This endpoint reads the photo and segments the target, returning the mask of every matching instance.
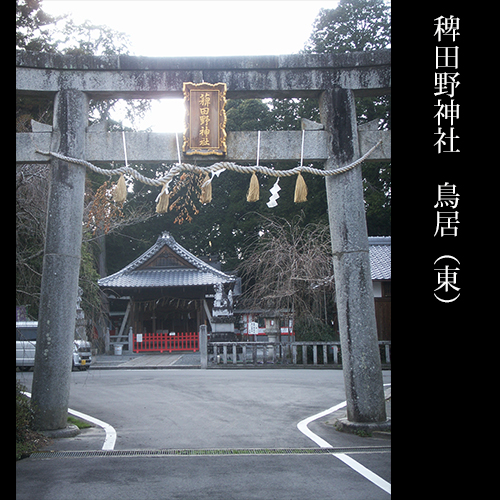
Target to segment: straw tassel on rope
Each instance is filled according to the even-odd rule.
[[[125,181],[123,173],[121,173],[120,177],[114,190],[113,194],[113,198],[115,202],[119,204],[123,204],[126,200],[127,190]],[[126,132],[122,131],[122,135],[124,154],[125,164],[126,168],[128,165],[126,145],[125,133]]]
[[[251,177],[249,189],[247,193],[247,202],[255,202],[259,200],[260,193],[259,192],[259,182],[255,172],[254,172]]]
[[[203,204],[210,203],[212,200],[212,187],[210,174],[206,173],[202,183],[200,201]]]
[[[307,200],[308,189],[301,173],[299,172],[298,176],[297,177],[294,196],[294,201],[295,203],[299,203],[306,202]]]
[[[113,192],[113,200],[117,203],[122,204],[125,202],[127,194],[127,190],[125,181],[124,176],[125,175],[121,174]]]
[[[158,202],[156,208],[156,213],[165,213],[168,211],[169,203],[169,195],[168,191],[164,185],[164,188],[161,193],[157,199]]]
[[[288,170],[277,170],[265,167],[259,167],[260,131],[258,137],[257,166],[242,166],[229,162],[219,162],[209,167],[203,167],[187,164],[182,164],[178,139],[176,135],[178,154],[178,164],[172,167],[165,177],[153,178],[146,177],[128,165],[125,143],[125,134],[123,134],[125,161],[125,166],[114,169],[104,169],[96,166],[86,160],[69,157],[56,152],[36,150],[36,153],[57,158],[66,162],[83,166],[98,173],[109,176],[120,174],[120,178],[113,192],[113,200],[119,204],[125,201],[127,193],[125,180],[123,176],[124,172],[143,183],[150,186],[164,186],[156,200],[158,204],[157,213],[163,213],[167,211],[169,201],[168,186],[174,177],[184,171],[209,174],[218,176],[227,169],[241,173],[253,173],[247,195],[247,201],[257,201],[259,197],[259,183],[255,172],[276,177],[283,177],[297,175],[295,202],[307,201],[307,187],[301,173],[305,172],[309,174],[326,177],[340,175],[360,165],[384,141],[380,140],[374,145],[360,158],[348,165],[330,170],[318,169],[303,165],[304,132],[303,130],[301,155],[301,166]],[[280,190],[277,181],[272,189]],[[208,189],[206,195],[208,200]]]
[[[247,202],[254,202],[258,201],[260,196],[258,179],[254,171],[251,177],[249,189],[247,193]],[[260,144],[261,132],[258,130],[257,151],[256,166],[259,167],[260,151]]]
[[[307,194],[308,192],[306,184],[300,171],[297,176],[294,197],[294,202],[296,203],[307,202]],[[300,163],[300,167],[304,166],[303,165],[303,154],[304,148],[305,130],[302,130],[301,156]]]
[[[157,203],[156,209],[156,213],[160,214],[168,212],[169,202],[169,196],[168,187],[172,179],[171,179],[163,183],[162,189],[159,195],[156,199]],[[181,165],[181,159],[179,141],[177,133],[175,134],[177,150],[178,158],[178,167],[182,166]],[[176,168],[174,167],[171,169],[173,170]]]

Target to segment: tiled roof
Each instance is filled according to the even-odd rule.
[[[211,272],[205,272],[195,269],[154,269],[150,270],[140,270],[118,274],[99,280],[99,285],[107,287],[132,287],[136,288],[151,287],[172,287],[185,286],[212,285],[231,281]]]
[[[211,285],[219,283],[227,283],[235,281],[234,277],[216,269],[192,254],[179,244],[175,240],[168,232],[164,232],[152,247],[131,263],[121,270],[114,274],[98,280],[98,286],[105,288],[133,288],[156,287],[169,287]],[[172,251],[193,267],[157,268],[140,268],[160,252],[164,246],[168,246]]]
[[[371,272],[371,276],[372,280],[391,280],[391,237],[369,237],[369,249]]]

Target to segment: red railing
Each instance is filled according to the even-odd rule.
[[[178,333],[174,333],[151,333],[133,334],[133,352],[158,352],[189,351],[199,351],[199,336],[198,332]],[[143,340],[138,342],[138,335],[140,340]]]

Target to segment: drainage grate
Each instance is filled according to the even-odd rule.
[[[142,450],[78,451],[53,451],[35,452],[29,457],[37,459],[58,458],[113,457],[142,457],[169,456],[210,456],[233,455],[311,455],[337,453],[372,453],[391,452],[391,446],[382,446],[380,447],[355,447],[333,448],[264,448],[242,449],[238,448],[224,449],[176,449]]]

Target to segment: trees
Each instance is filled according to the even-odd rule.
[[[256,215],[291,217],[304,210],[303,225],[326,217],[326,196],[323,178],[305,175],[309,190],[309,201],[302,205],[294,205],[292,196],[294,179],[280,179],[282,189],[277,208],[270,209],[266,206],[268,192],[276,179],[259,176],[261,188],[261,200],[253,204],[246,203],[245,198],[249,177],[231,172],[225,172],[220,179],[213,179],[213,202],[201,206],[197,199],[197,180],[194,176],[185,186],[198,213],[189,224],[176,225],[188,216],[173,211],[161,216],[154,214],[154,202],[157,192],[136,183],[130,185],[130,196],[124,208],[124,212],[137,213],[139,207],[147,207],[148,218],[126,229],[122,224],[119,230],[122,235],[109,236],[107,247],[112,259],[109,271],[113,272],[121,268],[154,242],[158,234],[165,229],[172,230],[175,223],[175,236],[190,250],[198,254],[211,252],[220,254],[228,269],[234,269],[244,254],[248,235],[257,240],[265,228],[263,220]],[[107,54],[114,50],[118,53],[126,53],[126,39],[106,29],[87,24],[79,28],[68,21],[57,37],[50,35],[49,24],[39,8],[40,1],[17,0],[16,18],[21,35],[18,39],[18,46],[22,48],[45,46],[47,50],[78,54],[90,53]],[[317,104],[312,100],[289,99],[266,101],[229,101],[227,105],[228,130],[286,130],[300,128],[300,117],[318,120]],[[382,167],[368,171],[365,165],[366,196],[370,234],[387,233],[387,209],[390,205],[390,169],[386,166],[382,182]],[[358,114],[360,122],[379,117],[382,126],[390,126],[387,103],[372,100],[361,108]],[[31,117],[51,123],[50,108],[36,107],[25,99],[20,107],[19,123],[26,127]],[[319,21],[330,13],[321,11],[317,24],[317,31],[326,35],[311,44],[306,50],[346,50],[346,38],[342,42],[326,44],[325,39],[333,24],[320,25]],[[94,104],[91,121],[109,118],[111,102],[104,102]],[[88,191],[89,207],[102,179],[89,174]],[[383,26],[375,17],[351,25],[366,34],[371,26]],[[341,1],[337,10],[346,10],[349,5],[382,4],[376,0],[367,2]],[[355,50],[370,48],[360,35],[357,39],[349,30],[345,35],[356,39]],[[388,37],[382,27],[375,32],[378,38]],[[182,205],[173,199],[170,205],[174,207]],[[377,227],[372,231],[374,217],[376,213]],[[27,255],[37,255],[39,246]],[[151,172],[151,166],[137,166]],[[362,16],[352,11],[351,18]],[[294,166],[280,164],[279,169]],[[166,165],[160,165],[157,170],[166,169]],[[118,42],[114,49],[112,41]]]
[[[226,172],[212,182],[213,197],[212,202],[205,205],[199,203],[196,196],[192,196],[186,206],[194,203],[197,213],[190,222],[179,225],[175,206],[180,206],[182,199],[174,206],[174,210],[160,216],[156,216],[136,227],[125,228],[120,234],[110,235],[108,239],[108,249],[113,261],[110,272],[118,270],[152,244],[159,233],[166,229],[173,231],[180,242],[195,254],[216,253],[220,255],[227,270],[235,269],[245,254],[249,239],[258,239],[265,226],[264,219],[258,216],[292,218],[303,211],[305,215],[301,223],[326,221],[327,206],[324,179],[314,176],[304,175],[309,189],[308,203],[295,205],[292,197],[294,178],[280,178],[281,192],[277,207],[270,209],[266,206],[269,191],[276,179],[258,175],[262,199],[249,205],[244,198],[249,184],[249,177],[233,172]],[[390,43],[390,10],[379,0],[364,1],[344,0],[339,5],[336,16],[330,11],[320,11],[310,40],[304,52],[360,50],[384,47]],[[302,116],[319,122],[319,107],[316,99],[246,100],[228,100],[226,106],[227,122],[226,129],[232,131],[257,130],[300,130]],[[363,165],[368,230],[370,235],[390,235],[390,164],[382,162]],[[390,128],[390,98],[383,97],[358,100],[358,120],[360,124],[378,118],[381,127]],[[134,200],[149,204],[153,210],[155,194],[144,188],[134,184]],[[351,26],[344,32],[342,40],[330,33],[347,15]],[[320,37],[314,37],[316,31],[328,36],[327,41],[320,45]],[[282,168],[293,168],[297,163],[289,164],[280,163],[271,166]],[[370,33],[375,33],[375,40],[369,44],[366,40]],[[127,258],[126,247],[136,249]]]
[[[381,0],[341,0],[336,9],[321,9],[317,17],[310,37],[304,48],[303,53],[337,53],[383,49],[389,47],[391,42],[390,8]],[[363,164],[364,189],[368,235],[391,235],[391,162],[373,162]],[[268,112],[263,109],[265,102],[259,101],[259,113],[268,115],[252,122],[232,109],[232,117],[239,118],[237,127],[228,130],[264,130],[263,126],[269,122],[269,114],[272,118],[268,130],[301,130],[301,117],[320,122],[318,99],[294,99],[273,99],[267,102]],[[357,98],[357,120],[359,125],[377,119],[379,129],[391,129],[391,100],[390,95],[371,98]],[[324,187],[316,178],[306,182],[311,185],[310,192]],[[290,214],[296,214],[295,207],[286,206]],[[253,128],[244,128],[251,124]]]
[[[312,32],[304,48],[303,53],[338,53],[379,50],[389,48],[391,44],[391,10],[383,0],[340,0],[338,7],[334,9],[321,9],[314,23]],[[362,98],[357,100],[357,110],[358,122],[362,123],[376,119],[380,120],[380,128],[390,128],[390,95],[374,98]]]
[[[29,164],[16,166],[16,304],[27,306],[30,317],[37,318],[45,238],[46,203],[48,191],[49,167],[45,165]],[[87,22],[77,26],[70,18],[48,16],[43,10],[41,0],[16,0],[16,45],[17,49],[69,54],[95,54],[127,53],[127,36],[104,26],[95,26]],[[84,291],[82,306],[88,318],[100,311],[100,299],[96,282],[98,277],[95,255],[96,249],[94,236],[87,229],[84,233],[80,274],[80,285]],[[16,132],[31,132],[31,120],[52,125],[52,99],[41,99],[30,96],[24,96],[16,100]],[[101,176],[89,174],[86,181],[85,214],[84,224],[89,222],[89,214],[96,213],[97,208],[94,204],[96,192],[105,179]],[[90,123],[109,119],[110,110],[118,101],[92,101],[90,108]],[[125,217],[114,220],[114,226],[137,222],[137,212],[130,218],[125,210]],[[131,113],[141,113],[149,104],[149,100],[133,104]]]
[[[313,31],[304,49],[305,53],[321,53],[334,52],[338,53],[377,50],[386,48],[390,45],[391,33],[391,18],[390,7],[382,0],[340,0],[337,9],[321,9],[313,25]]]
[[[42,11],[41,6],[41,0],[16,0],[16,48],[33,51],[54,52],[56,44],[51,40],[48,34],[49,30],[44,28],[50,26],[58,19],[49,15]]]
[[[38,310],[38,302],[40,289],[45,235],[45,221],[48,187],[48,168],[43,165],[24,165],[17,168],[16,175],[16,305],[28,305],[28,311],[32,317],[36,317]]]
[[[328,224],[323,222],[306,224],[304,212],[292,218],[262,217],[262,224],[264,228],[258,238],[249,241],[246,256],[239,266],[245,288],[239,307],[254,309],[263,309],[287,311],[295,317],[295,330],[298,339],[319,340],[327,340],[332,338],[335,316],[334,283],[330,236]]]
[[[304,211],[308,223],[326,219],[326,193],[323,178],[304,174],[309,189],[308,202],[300,205],[293,202],[293,197],[295,178],[280,178],[281,194],[277,207],[270,209],[266,205],[270,195],[269,191],[277,178],[259,175],[260,199],[254,203],[248,203],[245,199],[251,177],[228,170],[212,180],[212,202],[202,205],[199,199],[201,176],[193,174],[184,175],[185,186],[178,191],[176,185],[183,176],[176,178],[171,186],[173,190],[168,213],[157,215],[137,226],[125,228],[119,233],[110,234],[107,241],[109,272],[115,272],[123,267],[153,244],[160,233],[165,230],[172,231],[179,242],[196,255],[219,254],[225,270],[235,270],[242,259],[249,240],[258,238],[265,220],[259,214],[266,216],[292,217]],[[226,129],[232,131],[263,130],[280,130],[280,122],[276,120],[272,107],[264,101],[255,99],[228,100],[226,107],[227,120]],[[157,192],[133,181],[130,199],[126,204],[130,207],[147,206],[154,211]],[[289,168],[297,166],[297,162],[280,164],[265,164],[270,167]],[[149,165],[148,169],[155,168],[158,173],[166,170],[166,165]],[[127,248],[135,250],[127,253]]]
[[[229,131],[247,131],[270,130],[274,123],[274,120],[271,111],[264,101],[257,99],[231,99],[227,101],[225,108],[227,120],[225,128]]]
[[[296,219],[291,224],[289,215],[280,221],[268,219],[266,228],[246,253],[239,270],[248,281],[243,300],[251,306],[278,309],[293,309],[296,320],[296,331],[299,336],[307,331],[308,339],[318,339],[327,332],[335,316],[333,277],[329,235],[316,227],[300,225]],[[315,23],[313,32],[303,51],[307,53],[345,52],[381,49],[390,46],[390,9],[380,0],[341,0],[337,9],[320,11]],[[369,235],[390,235],[390,206],[391,196],[390,163],[379,162],[363,165],[366,215]],[[271,109],[276,119],[273,129],[298,129],[301,117],[318,121],[319,115],[317,101],[312,99],[299,99],[277,100],[273,99]],[[378,119],[380,128],[390,128],[390,96],[357,99],[357,115],[359,124]]]
[[[311,35],[304,49],[304,53],[320,53],[329,52],[338,53],[360,51],[378,50],[391,47],[391,9],[383,0],[340,0],[337,9],[321,9],[315,21]],[[391,235],[391,162],[374,162],[363,164],[364,192],[367,223],[369,235]],[[372,98],[358,98],[356,102],[357,106],[357,119],[359,124],[378,119],[380,129],[391,129],[391,95]]]

